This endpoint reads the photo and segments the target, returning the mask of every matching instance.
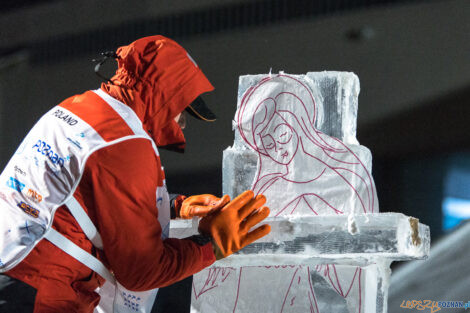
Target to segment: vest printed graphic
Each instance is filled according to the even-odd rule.
[[[102,124],[121,125],[130,130],[128,135],[118,136],[111,141],[103,139],[99,132],[78,116],[60,105],[53,108],[41,117],[22,142],[0,176],[0,250],[0,273],[12,269],[26,257],[39,241],[54,231],[51,227],[56,209],[62,205],[70,202],[82,176],[88,157],[97,150],[122,141],[135,138],[144,138],[150,140],[158,158],[158,151],[155,144],[145,131],[140,121],[131,108],[111,97],[99,88],[93,92],[108,104],[110,113],[109,121],[103,119]],[[156,189],[158,213],[158,218],[162,228],[162,238],[168,237],[170,214],[169,196],[164,184]],[[96,245],[95,241],[89,238]]]

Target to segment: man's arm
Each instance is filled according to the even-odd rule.
[[[160,171],[160,161],[155,155],[149,141],[145,139],[131,139],[102,149],[92,154],[88,160],[81,184],[83,203],[88,210],[90,216],[95,223],[103,239],[104,253],[118,281],[126,288],[132,290],[146,290],[166,286],[193,274],[212,264],[215,260],[211,242],[202,246],[188,239],[161,239],[162,230],[158,218],[158,212],[156,206],[156,189],[162,182]]]

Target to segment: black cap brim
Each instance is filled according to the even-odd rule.
[[[198,119],[209,122],[213,122],[216,120],[216,116],[208,107],[204,101],[201,97],[197,97],[185,110],[192,116]]]

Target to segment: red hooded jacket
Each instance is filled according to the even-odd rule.
[[[161,239],[162,230],[158,221],[158,212],[156,208],[156,188],[162,184],[164,177],[159,158],[155,156],[151,143],[144,139],[130,139],[94,152],[87,161],[82,179],[74,195],[87,212],[103,238],[103,250],[99,251],[94,248],[66,207],[59,208],[55,215],[53,227],[82,248],[95,255],[111,269],[119,282],[128,289],[139,291],[166,286],[193,274],[212,264],[215,260],[211,244],[200,246],[190,240]],[[103,84],[101,88],[110,95],[131,107],[159,146],[173,145],[184,148],[184,136],[174,117],[181,112],[198,96],[214,89],[206,77],[183,48],[170,39],[160,36],[153,36],[140,39],[127,46],[118,49],[118,70],[111,80],[113,83]],[[46,240],[42,240],[24,260],[7,274],[29,284],[37,289],[35,312],[92,312],[99,301],[99,295],[93,291],[103,284],[103,279],[88,268]],[[72,111],[85,120],[100,123],[100,107],[107,104],[92,91],[68,99],[60,105]],[[110,125],[104,128],[106,132],[114,132]]]

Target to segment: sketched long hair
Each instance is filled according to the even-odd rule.
[[[300,79],[288,75],[280,74],[265,77],[245,92],[240,102],[236,115],[236,120],[239,133],[247,145],[257,152],[259,157],[258,168],[252,187],[253,189],[257,182],[263,179],[279,177],[285,174],[287,165],[282,165],[270,158],[261,142],[262,136],[271,120],[276,114],[295,131],[299,139],[298,145],[293,153],[305,153],[333,170],[354,190],[353,181],[363,186],[365,196],[361,197],[356,191],[361,201],[364,213],[377,211],[377,201],[375,197],[375,187],[372,177],[363,163],[349,147],[336,138],[327,135],[316,129],[315,123],[321,124],[322,114],[318,113],[319,108],[316,104],[312,91]]]

